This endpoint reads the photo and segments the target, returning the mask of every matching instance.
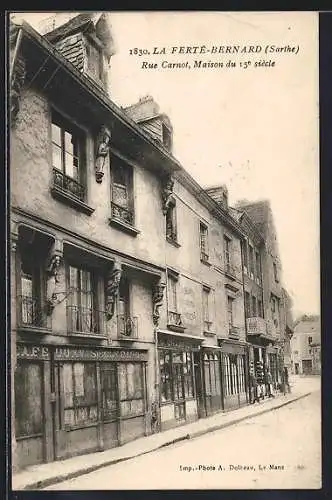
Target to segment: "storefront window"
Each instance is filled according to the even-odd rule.
[[[118,377],[120,400],[120,412],[122,416],[128,416],[141,415],[144,411],[144,390],[143,367],[143,363],[118,363]]]
[[[192,354],[188,352],[184,353],[183,352],[184,374],[185,396],[186,397],[190,398],[194,397],[193,371],[192,368]]]
[[[175,400],[184,399],[184,383],[183,385],[184,380],[183,373],[183,364],[182,353],[176,353],[172,353],[173,376],[174,398]]]
[[[218,355],[216,353],[215,355],[211,353],[212,354],[204,354],[204,370],[205,382],[206,396],[218,396],[221,394],[220,371],[220,367]]]
[[[172,352],[160,350],[159,355],[160,383],[161,402],[163,403],[182,400],[188,398],[194,398],[194,392],[193,367],[192,353],[188,352]]]
[[[27,436],[42,434],[43,430],[42,388],[42,366],[37,363],[18,362],[17,368],[15,374],[15,430],[17,438]]]
[[[161,401],[163,402],[172,401],[171,378],[172,380],[171,373],[171,366],[170,353],[162,351],[159,352],[160,374],[160,383]]]
[[[78,362],[76,363],[65,363],[63,366],[64,405],[64,427],[82,426],[99,421],[98,420],[97,393],[96,370],[96,363],[84,363]]]
[[[114,420],[118,415],[118,408],[117,385],[117,378],[116,363],[102,363],[101,366],[101,377],[102,399],[102,416],[104,421]]]

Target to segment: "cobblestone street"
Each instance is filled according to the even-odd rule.
[[[266,414],[249,419],[235,426],[200,437],[120,464],[103,468],[95,472],[49,487],[48,490],[131,489],[292,489],[315,489],[321,487],[321,478],[320,393],[317,389],[313,394],[280,409],[274,410]]]

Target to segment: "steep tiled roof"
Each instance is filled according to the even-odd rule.
[[[66,36],[74,32],[82,29],[86,25],[93,22],[93,13],[89,13],[85,12],[78,15],[68,21],[50,32],[44,35],[46,39],[53,42],[58,39]]]
[[[237,203],[236,208],[245,211],[250,218],[254,222],[258,229],[262,234],[265,234],[267,227],[268,218],[268,214],[270,210],[270,204],[268,200],[264,200],[255,202],[252,203],[243,201]]]
[[[294,329],[296,333],[310,333],[315,334],[316,332],[319,336],[320,334],[320,321],[319,317],[315,317],[312,319],[308,319],[300,320],[296,325]]]

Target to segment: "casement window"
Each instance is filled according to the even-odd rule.
[[[96,363],[70,362],[72,363],[64,363],[62,371],[64,400],[63,428],[82,427],[98,421],[97,390]]]
[[[143,414],[145,410],[144,405],[144,380],[143,363],[118,363],[118,370],[119,373],[118,378],[119,389],[120,409],[120,415],[128,417],[129,416],[139,415]]]
[[[274,261],[273,265],[274,277],[274,278],[276,282],[279,282],[279,277],[277,265]]]
[[[83,132],[55,111],[52,111],[52,155],[53,177],[53,183],[55,187],[80,200],[84,201],[86,197],[85,176],[85,163],[84,146],[85,138]]]
[[[175,201],[172,200],[169,204],[167,208],[166,217],[166,239],[171,242],[177,242],[177,232],[176,211],[176,205]]]
[[[227,297],[227,307],[228,319],[228,323],[229,327],[232,327],[233,325],[233,312],[234,300],[232,297],[228,296]]]
[[[128,280],[123,276],[122,276],[120,281],[118,299],[118,336],[121,338],[130,338],[137,337],[137,318],[132,316],[131,311],[130,288],[130,284]]]
[[[174,352],[163,350],[159,350],[160,383],[161,403],[174,401],[175,402],[194,397],[193,363],[192,353],[186,352]]]
[[[27,250],[22,252],[21,259],[21,272],[20,276],[21,286],[20,304],[21,308],[21,314],[20,318],[22,326],[43,326],[44,320],[44,316],[42,308],[42,284],[40,272],[40,267],[32,251]]]
[[[264,316],[263,311],[263,307],[262,302],[259,298],[257,302],[258,316],[261,318],[265,317]]]
[[[18,360],[15,375],[15,433],[17,438],[33,436],[33,437],[42,436],[44,423],[43,408],[42,400],[43,396],[43,389],[42,382],[43,376],[42,363]]]
[[[256,317],[257,315],[257,300],[255,296],[252,296],[252,311],[253,317]]]
[[[252,278],[254,275],[254,250],[252,246],[250,244],[249,247],[249,271]]]
[[[201,222],[200,223],[200,258],[202,262],[208,262],[209,258],[208,241],[208,229],[206,225]]]
[[[111,217],[129,225],[133,226],[134,224],[133,187],[133,172],[132,167],[116,157],[113,156],[111,160]]]
[[[251,317],[251,309],[250,298],[250,294],[247,292],[245,292],[245,313],[247,318]]]
[[[97,307],[97,277],[89,270],[85,268],[80,268],[69,265],[67,268],[67,281],[69,290],[67,312],[68,310],[68,330],[70,333],[95,334],[101,333],[101,322],[102,314]]]
[[[248,271],[248,246],[247,241],[242,241],[241,245],[242,247],[243,264],[245,273],[249,272]]]
[[[95,78],[102,81],[103,79],[103,56],[101,48],[99,47],[97,43],[93,41],[89,38],[90,39],[86,39],[86,43],[87,65],[87,71]]]
[[[308,344],[311,345],[313,339],[312,336],[309,336],[308,339]]]
[[[226,236],[224,236],[224,256],[226,268],[230,267],[231,263],[231,239]]]
[[[261,264],[259,252],[256,251],[256,275],[259,281],[261,281],[262,277],[261,270]]]

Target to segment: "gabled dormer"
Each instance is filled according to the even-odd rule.
[[[63,23],[63,14],[56,14],[47,20],[48,24],[46,28],[47,33],[44,35],[47,40],[55,46],[57,50],[77,68],[106,92],[108,93],[108,78],[110,59],[115,52],[109,16],[109,13],[104,12],[102,13],[81,13]]]
[[[140,98],[138,102],[128,107],[124,108],[124,111],[138,124],[155,139],[161,143],[168,151],[172,151],[173,143],[173,129],[169,117],[165,114],[160,112],[160,109],[158,105],[151,96],[147,95],[147,96]]]

